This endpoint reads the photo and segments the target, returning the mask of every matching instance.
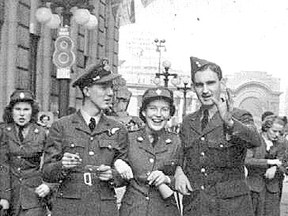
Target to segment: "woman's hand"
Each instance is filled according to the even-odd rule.
[[[123,179],[127,179],[128,180],[133,178],[133,173],[131,168],[126,162],[121,159],[117,159],[114,163],[114,166],[116,170],[120,175]]]
[[[275,176],[275,174],[277,170],[277,166],[273,166],[267,169],[265,174],[264,175],[265,177],[269,179],[273,179]]]
[[[10,209],[9,208],[9,204],[8,200],[4,199],[0,199],[0,207],[1,205],[4,210]]]
[[[147,180],[148,180],[148,184],[151,185],[155,185],[157,187],[162,184],[164,183],[165,184],[170,184],[171,181],[169,177],[165,175],[162,171],[156,170],[157,171],[152,171],[148,177]]]
[[[49,186],[47,184],[43,183],[35,189],[35,191],[38,195],[38,196],[43,198],[44,197],[48,194],[49,194],[50,190]]]

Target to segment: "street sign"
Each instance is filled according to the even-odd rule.
[[[65,68],[70,68],[75,62],[75,55],[73,51],[74,44],[72,39],[68,36],[61,36],[57,38],[55,42],[55,50],[53,54],[53,62],[56,66],[58,69]]]

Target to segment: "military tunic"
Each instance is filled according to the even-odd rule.
[[[80,110],[77,113],[64,117],[57,121],[51,126],[47,141],[47,148],[45,152],[45,156],[43,168],[44,178],[47,182],[60,183],[59,188],[53,206],[52,216],[74,216],[91,216],[117,216],[118,212],[116,204],[116,199],[113,185],[118,183],[116,175],[114,181],[100,181],[96,174],[91,170],[92,184],[90,185],[84,182],[84,172],[91,172],[86,166],[99,166],[102,164],[108,165],[112,167],[115,160],[120,159],[127,160],[128,133],[123,125],[107,117],[103,113],[94,131],[92,133],[82,116]],[[61,161],[64,152],[78,154],[82,160],[81,165],[71,169],[63,169]]]
[[[180,130],[180,135],[184,150],[183,165],[183,169],[191,184],[193,191],[190,196],[183,196],[184,215],[203,216],[252,216],[253,214],[250,194],[248,186],[245,180],[244,169],[244,162],[247,148],[258,146],[262,143],[253,122],[253,119],[250,113],[237,109],[233,109],[233,118],[234,124],[233,128],[227,128],[221,119],[219,112],[216,112],[209,122],[205,129],[201,131],[200,121],[202,114],[201,109],[189,115],[185,118]]]
[[[120,216],[175,216],[180,215],[173,195],[169,198],[165,199],[162,198],[157,188],[153,186],[148,186],[147,178],[152,171],[159,170],[171,178],[173,178],[176,166],[179,165],[180,153],[180,140],[177,134],[166,131],[162,132],[154,148],[150,142],[145,128],[140,129],[129,133],[129,154],[128,154],[130,165],[133,171],[134,177],[130,182],[126,189],[126,193],[124,195],[120,209]]]
[[[35,193],[35,189],[42,184],[42,178],[40,168],[41,157],[44,150],[46,135],[45,129],[35,123],[31,123],[29,126],[29,131],[23,142],[20,141],[18,135],[15,124],[11,123],[2,126],[2,137],[0,145],[0,198],[8,199],[10,206],[10,215],[17,215],[20,208],[26,211],[33,211],[33,214],[26,214],[29,215],[45,215],[45,210],[43,200]],[[34,210],[38,208],[38,211]]]

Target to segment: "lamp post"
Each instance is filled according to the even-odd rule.
[[[165,48],[166,50],[165,42],[167,41],[164,39],[158,40],[160,39],[155,39],[154,42],[156,46],[156,52],[159,52],[158,68],[158,73],[162,72],[161,71],[161,58],[162,48]]]
[[[190,82],[189,83],[190,79],[187,77],[183,78],[182,81],[184,86],[182,87],[176,86],[178,91],[183,91],[183,100],[184,98],[183,106],[183,110],[182,117],[183,119],[186,114],[187,95],[187,92],[191,90],[191,87],[188,87],[188,85]]]
[[[76,23],[80,25],[83,25],[86,29],[91,30],[97,26],[98,22],[96,17],[90,13],[94,8],[93,6],[89,4],[89,0],[42,0],[42,6],[38,8],[35,15],[37,20],[41,23],[52,29],[58,29],[58,36],[55,42],[55,50],[53,54],[53,62],[57,68],[57,78],[59,81],[59,103],[59,117],[66,115],[68,110],[69,104],[69,94],[70,74],[72,65],[75,63],[75,55],[73,49],[74,43],[70,36],[70,26],[71,18],[73,17]]]
[[[169,73],[169,69],[171,68],[171,63],[168,61],[164,61],[162,64],[164,68],[164,69],[163,73],[156,73],[156,74],[155,78],[153,82],[157,85],[159,85],[161,81],[160,80],[160,76],[164,76],[164,86],[167,87],[168,87],[169,77],[171,76],[174,78],[172,79],[173,83],[176,83],[177,81],[176,79],[178,75],[175,73]]]

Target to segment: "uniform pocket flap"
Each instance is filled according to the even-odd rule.
[[[107,140],[100,140],[99,143],[100,148],[106,148],[110,149],[115,148],[116,144],[115,140],[113,139],[114,140],[110,139],[112,140],[105,139]]]
[[[239,180],[235,180],[233,181],[229,181],[218,183],[216,185],[216,191],[219,198],[227,198],[239,196],[246,194],[249,194],[249,188],[246,182],[244,181]]]

